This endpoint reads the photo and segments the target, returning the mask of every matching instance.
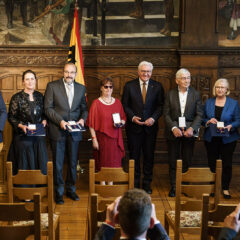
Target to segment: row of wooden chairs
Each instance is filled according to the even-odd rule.
[[[217,160],[215,173],[211,172],[209,168],[189,168],[187,172],[182,173],[182,160],[177,160],[176,183],[175,211],[165,211],[165,229],[169,235],[169,226],[174,230],[174,239],[177,240],[180,238],[180,234],[184,233],[193,234],[199,234],[201,240],[205,240],[211,236],[216,239],[223,225],[222,223],[225,217],[235,209],[236,205],[230,204],[219,204],[220,196],[221,186],[222,160]],[[92,239],[97,231],[101,223],[105,220],[106,214],[106,205],[111,203],[116,197],[121,195],[127,190],[133,188],[134,184],[134,161],[130,159],[129,166],[129,173],[125,173],[121,168],[102,168],[100,172],[95,173],[95,167],[94,160],[90,160],[89,167],[90,206],[88,218],[89,218],[89,239]],[[101,181],[109,182],[113,182],[113,185],[101,185]],[[118,239],[120,234],[119,227],[117,227],[117,232],[114,239]]]
[[[219,204],[221,188],[222,160],[217,160],[216,165],[216,173],[211,172],[209,168],[189,168],[187,172],[182,173],[182,160],[177,160],[176,181],[176,187],[175,210],[165,212],[165,229],[169,235],[169,226],[174,230],[174,240],[179,240],[182,233],[195,234],[199,234],[201,240],[209,239],[210,236],[216,239],[223,225],[224,218],[235,209],[236,205],[228,204]]]
[[[56,239],[60,239],[60,227],[59,229],[60,218],[59,214],[55,213],[55,204],[53,196],[53,166],[52,162],[48,162],[47,167],[47,175],[43,175],[40,170],[19,170],[17,175],[12,176],[12,163],[7,161],[7,175],[8,197],[8,202],[11,204],[0,204],[0,221],[7,221],[7,224],[0,222],[0,233],[1,239],[25,239],[28,234],[34,234],[35,239],[41,239],[42,236],[48,236],[48,239],[52,240]],[[5,238],[1,236],[9,236]],[[21,203],[14,203],[16,202],[23,202]],[[24,208],[30,209],[28,211]],[[34,219],[34,221],[29,221]]]
[[[129,166],[128,173],[124,172],[121,168],[107,168],[103,167],[99,172],[95,173],[95,162],[92,158],[89,163],[89,186],[90,206],[88,214],[89,229],[88,233],[89,235],[89,239],[93,239],[102,222],[104,222],[106,217],[106,206],[114,201],[116,197],[123,195],[127,190],[134,188],[134,160],[129,160]],[[119,239],[120,235],[120,230],[119,226],[116,226],[116,233],[113,239]],[[102,181],[106,182],[106,186],[101,184]],[[107,184],[107,183],[111,182],[111,185]]]

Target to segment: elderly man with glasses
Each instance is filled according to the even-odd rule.
[[[122,99],[124,110],[127,117],[126,130],[130,159],[135,159],[135,187],[140,188],[141,171],[140,164],[140,160],[141,152],[143,152],[143,174],[142,187],[146,192],[150,194],[152,193],[151,184],[153,171],[154,155],[155,146],[158,129],[158,120],[162,114],[164,101],[164,90],[160,82],[155,81],[151,79],[153,67],[152,63],[143,60],[138,67],[138,78],[134,80],[127,82],[124,88]]]
[[[66,152],[68,166],[66,182],[66,196],[76,201],[80,199],[79,198],[75,191],[75,187],[77,171],[78,149],[79,142],[82,138],[81,132],[70,132],[66,130],[69,129],[69,125],[74,121],[79,125],[83,126],[87,118],[88,114],[85,95],[86,90],[84,86],[76,82],[75,81],[77,70],[74,63],[67,63],[64,67],[63,78],[52,82],[48,83],[45,94],[44,107],[45,113],[49,120],[49,135],[51,142],[51,146],[53,154],[54,176],[55,200],[57,204],[63,204],[64,184],[63,173],[64,157]]]
[[[191,81],[191,77],[190,72],[186,69],[182,68],[176,72],[176,82],[178,86],[167,93],[165,101],[164,110],[164,117],[166,125],[165,132],[168,143],[169,172],[170,178],[171,189],[169,193],[169,197],[175,197],[176,175],[176,163],[177,159],[182,159],[183,163],[183,171],[186,172],[191,162],[194,146],[194,136],[197,136],[201,123],[203,115],[203,110],[202,106],[200,93],[192,87],[190,85]]]

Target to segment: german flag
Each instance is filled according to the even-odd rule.
[[[77,75],[75,79],[75,81],[83,85],[85,85],[84,76],[84,71],[82,55],[82,50],[80,36],[79,28],[79,24],[77,8],[75,7],[74,19],[71,34],[71,36],[69,49],[68,62],[72,62],[76,65],[77,69]]]

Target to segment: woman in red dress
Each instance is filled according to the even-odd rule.
[[[101,96],[97,99],[94,100],[90,108],[87,124],[89,127],[92,138],[93,146],[94,150],[93,154],[95,159],[96,171],[99,171],[101,167],[121,167],[121,159],[125,156],[125,152],[123,143],[121,126],[125,125],[126,117],[122,105],[119,99],[112,97],[113,87],[113,82],[111,78],[104,79],[100,83]],[[119,113],[121,120],[120,127],[115,126],[113,120],[113,113]]]

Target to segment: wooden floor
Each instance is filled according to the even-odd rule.
[[[69,199],[64,197],[65,205],[57,205],[57,212],[60,212],[61,216],[60,228],[61,230],[61,240],[87,240],[87,220],[88,198],[88,166],[83,166],[85,169],[84,173],[79,174],[77,188],[77,192],[80,197],[80,201],[75,202]],[[153,191],[152,196],[152,202],[155,203],[157,215],[161,223],[164,223],[164,211],[174,209],[174,198],[169,198],[168,195],[169,188],[168,171],[168,165],[164,164],[156,164],[154,168],[154,177],[152,185]],[[233,166],[233,176],[230,191],[232,195],[232,200],[225,200],[221,197],[221,202],[230,203],[238,203],[240,200],[240,166]],[[196,240],[201,238],[197,235],[190,235],[184,234],[180,239],[189,240]],[[0,196],[0,200],[3,201],[7,198],[3,195]],[[170,238],[173,238],[173,233],[170,229]]]

